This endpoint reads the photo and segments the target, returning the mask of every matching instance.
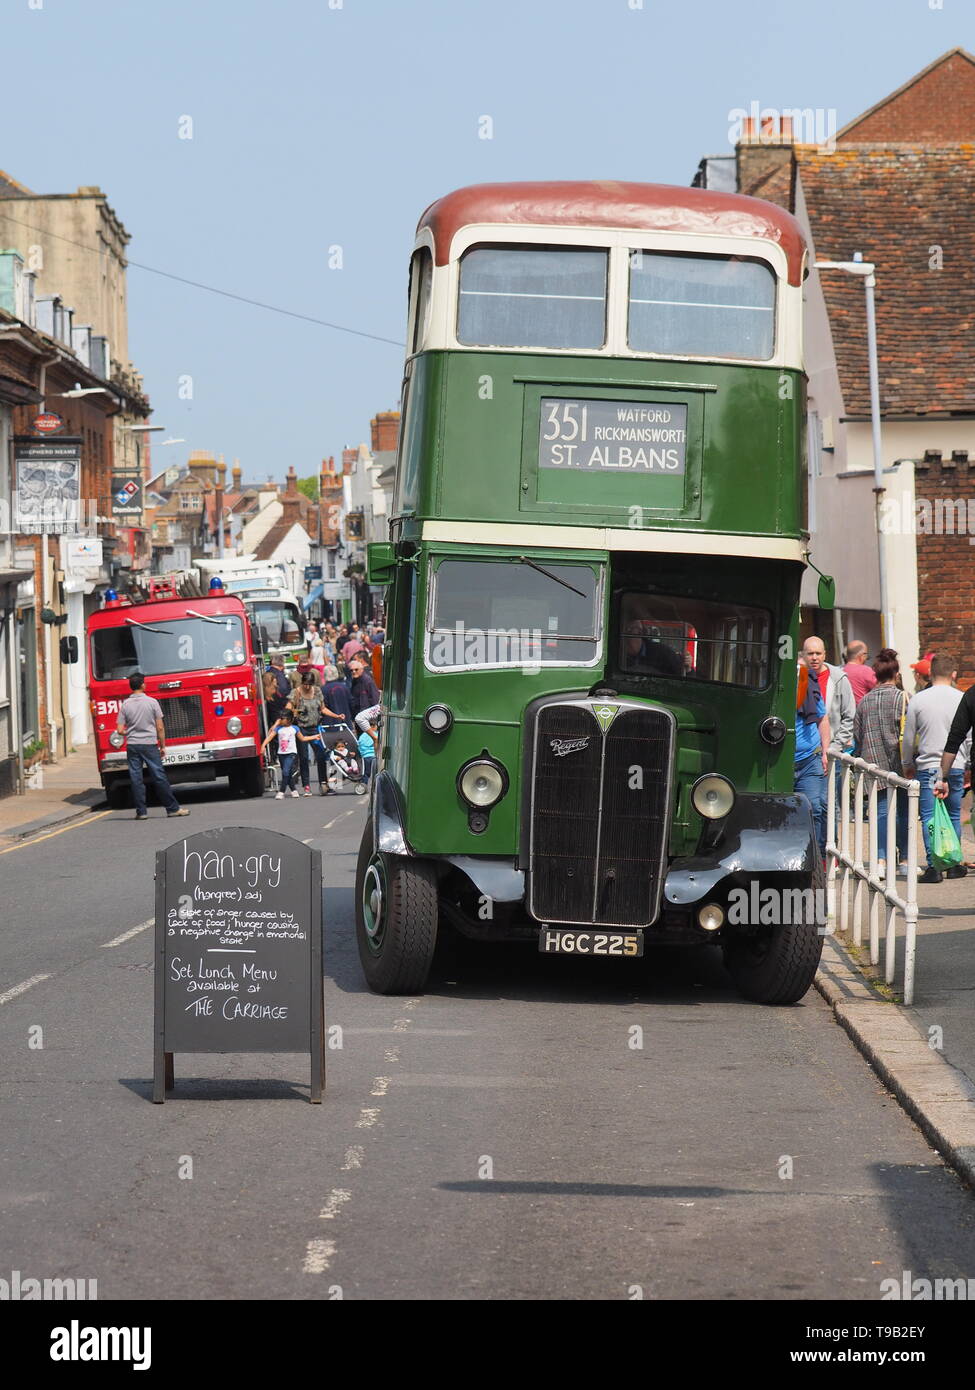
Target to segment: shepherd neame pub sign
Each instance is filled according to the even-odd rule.
[[[605,471],[681,475],[685,472],[687,406],[683,404],[636,401],[542,398],[539,435],[539,467],[580,471]]]

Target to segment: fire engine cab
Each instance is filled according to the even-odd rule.
[[[255,665],[246,610],[241,600],[214,586],[209,596],[189,599],[177,595],[174,584],[163,579],[151,581],[147,602],[135,602],[107,591],[103,608],[89,619],[87,634],[90,705],[101,780],[111,806],[123,805],[130,788],[124,738],[116,732],[120,706],[130,693],[128,677],[139,671],[145,678],[144,691],[161,703],[166,740],[165,769],[171,783],[210,781],[227,775],[233,792],[251,796],[262,795],[260,675]]]

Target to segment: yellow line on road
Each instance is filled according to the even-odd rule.
[[[104,811],[99,813],[94,813],[88,818],[27,840],[22,844],[14,845],[0,851],[0,855],[29,847],[39,842],[74,829],[82,828],[105,816],[110,815],[112,811]]]

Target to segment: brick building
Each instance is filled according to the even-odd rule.
[[[729,187],[785,205],[800,219],[810,241],[810,266],[816,261],[851,261],[857,253],[876,265],[876,305],[884,491],[881,519],[888,577],[888,612],[884,635],[910,663],[919,651],[940,647],[956,656],[968,682],[975,678],[975,603],[968,587],[975,522],[975,366],[971,350],[975,321],[975,57],[954,48],[840,130],[833,141],[823,145],[795,144],[791,121],[768,119],[757,129],[747,120],[734,154],[701,161],[696,184]],[[816,574],[807,574],[803,589],[806,623],[836,644],[861,636],[875,652],[881,640],[878,559],[863,282],[845,273],[812,268],[806,286],[806,360],[809,377],[810,532],[813,561],[837,577],[837,612],[830,616],[814,611]]]

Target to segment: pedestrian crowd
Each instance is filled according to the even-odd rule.
[[[822,639],[810,636],[803,645],[800,660],[796,717],[795,790],[808,797],[821,853],[825,860],[828,753],[851,753],[884,770],[920,782],[918,807],[928,864],[918,882],[940,883],[945,875],[934,861],[930,828],[936,800],[944,800],[955,834],[961,838],[961,806],[969,775],[975,711],[975,687],[963,693],[956,687],[957,663],[953,657],[931,651],[911,665],[915,689],[912,696],[904,688],[897,651],[882,648],[869,665],[867,644],[853,640],[846,649],[844,667],[828,664]],[[895,837],[899,859],[906,860],[909,834],[907,796],[902,792],[897,798]],[[889,793],[881,788],[877,802],[877,832],[881,874],[885,874]],[[961,863],[945,871],[948,878],[965,877],[967,866]],[[837,799],[841,788],[841,765],[835,764]]]
[[[272,656],[263,678],[267,735],[261,749],[267,755],[275,748],[280,777],[276,798],[311,796],[313,762],[321,795],[335,794],[332,783],[348,780],[359,790],[368,786],[375,764],[379,739],[380,694],[375,673],[381,672],[381,653],[386,631],[377,623],[363,629],[356,623],[339,625],[309,620],[305,635],[308,652],[289,676],[282,655]]]

